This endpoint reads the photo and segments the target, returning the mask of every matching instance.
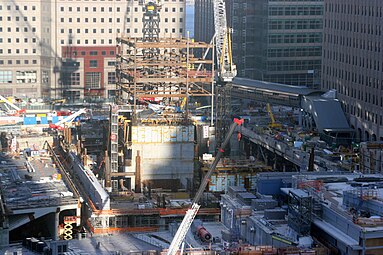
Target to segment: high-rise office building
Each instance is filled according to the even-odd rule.
[[[350,120],[350,124],[355,128],[357,136],[361,141],[378,140],[383,141],[383,52],[383,5],[382,1],[376,0],[324,0],[324,35],[323,52],[322,89],[336,89],[338,93],[338,97],[342,101],[344,109]]]
[[[320,80],[322,43],[323,0],[226,0],[228,26],[233,28],[232,42],[233,58],[238,70],[238,76],[267,81],[295,85],[306,85],[310,87],[319,87]],[[196,39],[208,41],[214,33],[212,9],[212,0],[196,0]]]
[[[106,1],[98,0],[92,1],[80,0],[76,1],[66,0],[55,1],[51,0],[38,0],[34,1],[20,0],[10,1],[0,0],[0,65],[0,94],[33,97],[63,97],[71,99],[108,97],[114,94],[115,86],[115,49],[117,36],[142,37],[143,19],[145,8],[143,1],[122,1],[116,0]],[[185,9],[186,5],[184,0],[163,1],[159,9],[160,17],[160,37],[168,37],[177,38],[185,35]]]
[[[195,0],[195,9],[194,32],[194,37],[196,41],[210,42],[214,34],[214,18],[213,1],[211,0]]]
[[[250,69],[245,73],[251,78],[273,82],[295,85],[304,85],[315,88],[319,87],[321,66],[322,39],[323,19],[323,0],[255,0],[253,5],[245,4],[239,5],[249,13],[249,7],[254,8],[254,13],[250,12],[249,17],[240,13],[239,11],[239,15],[233,15],[233,20],[237,16],[237,23],[245,23],[249,19],[252,23],[254,36],[249,38],[250,41],[254,37],[254,43],[250,46],[255,51],[251,54],[255,57],[250,59],[251,63],[245,63],[245,66],[254,66],[254,73]],[[240,48],[242,43],[241,38],[248,38],[243,36],[236,41],[240,44],[236,47]],[[233,27],[235,32],[236,23],[233,21]],[[245,0],[231,0],[235,2]]]

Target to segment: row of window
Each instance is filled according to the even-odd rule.
[[[268,40],[270,44],[274,44],[293,43],[321,43],[322,41],[322,34],[320,33],[308,33],[306,34],[278,34],[272,35],[274,34],[269,35]]]
[[[304,57],[317,56],[321,56],[322,54],[322,47],[317,46],[319,47],[302,47],[282,48],[269,48],[267,51],[267,57],[273,58],[274,57]]]
[[[137,19],[139,18],[135,18],[133,19],[135,23],[142,22],[142,20]],[[84,22],[87,23],[89,23],[90,19],[88,18],[84,18]],[[95,23],[97,22],[97,18],[91,18],[92,22]],[[121,22],[121,18],[116,18],[116,23],[120,23]],[[74,19],[72,18],[68,18],[68,22],[71,23],[72,23]],[[100,22],[103,23],[104,23],[106,19],[104,18],[100,18]],[[108,22],[111,23],[113,23],[113,18],[108,18]],[[81,22],[81,18],[77,17],[79,18],[76,18],[77,23],[79,23]],[[167,23],[169,22],[169,18],[164,18],[164,22]],[[61,17],[60,22],[64,23],[66,19],[62,18]],[[126,22],[131,22],[131,20],[130,18],[126,18]],[[176,22],[176,18],[172,18],[171,20],[172,22]],[[179,22],[181,23],[183,22],[183,18],[179,18]],[[1,22],[1,18],[0,20]]]
[[[382,43],[379,41],[366,40],[363,38],[348,37],[330,34],[325,34],[324,37],[324,42],[331,44],[339,45],[357,49],[365,50],[373,52],[380,53],[381,49]]]
[[[308,15],[312,16],[313,15],[322,15],[323,13],[323,7],[319,5],[317,6],[294,6],[288,5],[290,6],[273,6],[269,7],[269,16],[290,16],[297,15],[301,16],[304,15]]]
[[[376,1],[378,2],[372,2],[370,3],[375,3],[375,6],[371,5],[370,6],[364,5],[363,7],[362,3],[355,4],[345,3],[333,3],[327,2],[325,5],[325,12],[335,13],[339,13],[353,15],[359,15],[373,17],[373,16],[378,17],[382,17],[383,15],[383,8],[381,5],[380,1]],[[366,3],[368,3],[367,0]]]
[[[370,57],[365,58],[364,56],[358,56],[354,54],[349,54],[337,51],[325,50],[323,52],[323,58],[331,61],[335,61],[339,63],[342,63],[354,66],[357,66],[371,70],[378,71],[383,71],[383,64],[380,60],[374,59]]]
[[[37,81],[37,71],[16,71],[16,83],[36,83]],[[13,83],[13,71],[10,71],[0,70],[0,83]]]
[[[139,10],[139,8],[142,12],[146,12],[145,7],[140,8],[138,7],[130,8],[132,7],[127,7],[126,10],[127,13],[130,13],[132,8],[136,14]],[[70,6],[65,9],[65,7],[61,6],[60,9],[61,12],[70,12],[74,11],[75,8],[74,8]],[[91,7],[93,8],[88,7],[84,7],[84,11],[89,13],[90,9],[92,12],[97,12],[97,7]],[[107,9],[109,12],[113,12],[113,7],[107,7],[109,8],[101,7],[99,8],[100,12],[105,12]],[[171,12],[176,12],[177,8],[173,7],[171,8],[166,7],[162,10],[164,10],[164,12],[170,12],[170,8],[171,9]],[[121,12],[122,8],[118,7],[116,7],[116,12]],[[76,11],[79,12],[81,12],[81,7],[76,7]],[[179,8],[179,12],[183,12],[185,8],[181,7]],[[161,9],[159,9],[158,12],[161,12]]]
[[[30,28],[32,29],[30,31],[28,27],[25,27],[21,30],[24,32],[30,32],[28,31],[36,32],[36,28],[34,27]],[[7,27],[7,32],[12,32],[12,28],[11,27]],[[15,30],[15,32],[19,32],[21,31],[19,27],[16,27]],[[3,32],[3,27],[0,27],[0,32]]]
[[[7,49],[7,53],[10,54],[20,54],[22,51],[19,49]],[[26,54],[33,53],[34,55],[37,51],[36,49],[32,49],[32,52],[29,51],[29,49],[24,49],[23,53]],[[4,54],[3,48],[2,50],[0,47],[0,54]]]
[[[85,88],[88,89],[96,89],[101,88],[101,73],[99,72],[86,72],[85,75]],[[63,77],[62,81],[64,86],[80,86],[80,73],[76,72],[72,72],[68,73],[63,73]],[[107,83],[110,84],[116,84],[116,73],[114,72],[108,72],[107,75]]]
[[[22,19],[23,21],[28,22],[28,17],[26,16],[25,15]],[[14,17],[15,21],[18,21],[16,22],[20,21],[20,17],[19,16],[15,16],[17,17]],[[7,20],[6,18],[7,21],[12,21],[12,17],[11,16],[7,16]],[[32,18],[32,21],[36,21],[36,17],[34,15]],[[3,21],[3,16],[0,16],[0,21]]]
[[[326,28],[337,29],[343,31],[355,32],[364,34],[375,35],[382,35],[382,26],[380,23],[376,24],[368,24],[361,22],[352,22],[337,20],[329,20],[325,19],[324,22],[324,27]]]
[[[321,60],[296,60],[288,61],[290,60],[285,60],[283,61],[268,61],[267,64],[267,70],[270,71],[293,71],[300,70],[304,71],[313,70],[320,70],[321,68]]]
[[[5,60],[0,60],[0,65],[4,65],[6,62],[8,65],[12,65],[14,63],[18,65],[22,63],[23,62],[20,60],[14,60],[16,61],[10,60],[8,59],[5,63]],[[26,65],[30,64],[30,61],[28,60],[24,60],[23,63]],[[32,60],[31,63],[33,64],[37,64],[37,60]]]
[[[270,20],[268,24],[268,29],[272,30],[276,30],[276,29],[280,30],[301,29],[322,29],[323,27],[323,21],[320,19],[300,20],[302,19],[295,20],[288,19],[284,20]]]
[[[74,56],[78,56],[79,53],[82,56],[86,56],[87,54],[87,52],[85,51],[80,51],[80,53],[76,50],[75,50],[68,52],[64,52],[64,57],[69,56],[71,53],[73,57]],[[89,54],[91,56],[97,56],[100,52],[100,55],[105,56],[107,55],[107,51],[103,50],[101,52],[97,51],[90,51]],[[110,56],[114,56],[115,55],[115,51],[112,50],[108,52]]]
[[[16,11],[23,9],[24,11],[28,11],[29,10],[28,6],[29,5],[24,5],[23,8],[20,8],[20,6],[16,5],[14,6],[14,10],[18,10]],[[34,11],[36,10],[36,6],[32,5],[33,6],[29,6],[30,8],[30,10]],[[11,9],[11,5],[7,5],[6,8],[6,10],[10,11]],[[3,10],[3,6],[1,4],[0,7],[0,11]]]
[[[75,39],[77,40],[69,39],[66,43],[66,40],[62,39],[61,38],[60,43],[61,45],[70,44],[70,45],[75,43],[78,45],[82,44],[80,39]],[[88,40],[90,39],[87,39],[83,40],[83,43],[87,45],[88,44],[97,44],[98,40],[96,39]],[[104,39],[100,39],[99,42],[101,44],[106,44],[106,41],[109,45],[113,44],[114,39],[108,39],[108,41],[107,41]],[[139,33],[139,30],[136,28],[133,30],[135,34]],[[172,33],[176,33],[176,29],[172,27],[171,32]],[[166,33],[170,33],[168,28],[165,28],[164,31]],[[178,33],[182,33],[184,29],[180,28]],[[132,30],[128,29],[126,31],[128,34],[132,32],[130,31]],[[120,33],[120,31],[118,28],[117,33]],[[102,28],[101,30],[103,30]]]
[[[379,78],[373,77],[369,75],[365,75],[358,73],[344,70],[344,69],[333,68],[328,65],[327,65],[323,67],[323,70],[325,74],[340,80],[344,80],[348,82],[356,84],[374,89],[379,90],[379,89],[383,91],[383,80],[379,80]],[[360,98],[360,94],[357,98],[363,100],[363,96],[362,98]],[[353,96],[354,98],[354,95],[347,95],[349,96]],[[343,91],[344,95],[345,94],[347,93]],[[356,94],[355,92],[355,96],[356,98]]]

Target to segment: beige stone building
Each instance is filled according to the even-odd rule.
[[[143,20],[145,1],[129,0],[74,0],[36,0],[32,1],[20,0],[10,1],[0,0],[0,94],[40,98],[59,98],[63,97],[73,100],[88,98],[100,98],[112,96],[115,89],[115,49],[117,36],[142,37]],[[177,38],[185,35],[185,0],[164,0],[159,3],[160,7],[160,37],[168,37]]]

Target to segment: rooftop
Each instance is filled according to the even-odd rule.
[[[1,187],[3,194],[4,201],[6,209],[11,211],[15,210],[46,207],[69,204],[77,203],[77,199],[73,198],[73,193],[67,188],[51,158],[44,149],[39,151],[31,151],[32,156],[22,155],[18,158],[2,153],[0,155],[0,167]]]

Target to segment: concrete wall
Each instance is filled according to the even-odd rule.
[[[186,187],[187,179],[193,179],[194,161],[194,143],[172,143],[152,144],[148,144],[136,144],[132,146],[133,158],[131,170],[135,172],[136,166],[136,161],[134,160],[138,151],[140,151],[141,161],[141,180],[170,179],[179,179],[184,187]],[[134,187],[133,183],[131,187]]]
[[[193,180],[194,164],[194,126],[135,126],[132,130],[132,150],[131,165],[124,168],[130,177],[131,187],[135,187],[135,177],[137,163],[136,160],[137,155],[140,155],[140,170],[141,182],[148,180],[156,180],[157,182],[169,180],[180,180],[181,188],[187,188],[188,179]],[[170,187],[173,183],[167,183]]]

